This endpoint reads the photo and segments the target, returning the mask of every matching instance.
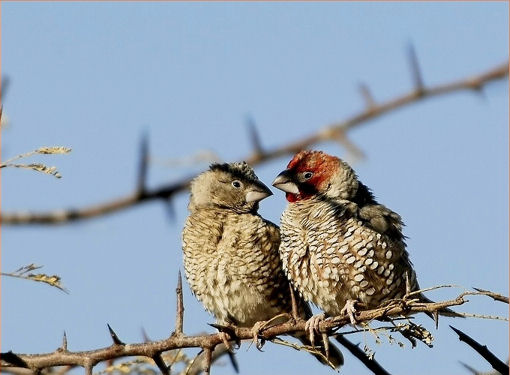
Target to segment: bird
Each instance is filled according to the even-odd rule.
[[[319,307],[324,312],[309,319],[306,326],[311,336],[325,316],[349,315],[351,324],[356,324],[355,314],[360,306],[367,309],[375,308],[392,299],[402,298],[410,292],[420,290],[414,268],[407,251],[401,216],[378,202],[369,188],[361,182],[355,172],[345,161],[321,151],[305,150],[297,153],[273,182],[273,186],[285,192],[288,203],[281,217],[281,243],[279,251],[285,273],[303,298]],[[441,315],[458,316],[451,309],[440,310]],[[433,302],[419,292],[416,298],[423,302]]]
[[[292,304],[290,284],[283,271],[278,249],[280,244],[280,234],[278,226],[260,216],[258,212],[259,202],[272,194],[269,188],[259,180],[254,171],[246,162],[240,163],[216,163],[192,180],[190,188],[189,215],[186,220],[182,234],[182,245],[186,278],[193,293],[209,312],[213,314],[219,324],[228,326],[233,325],[240,327],[262,327],[264,322],[271,321],[275,317],[285,315],[289,316],[292,311]],[[324,361],[325,355],[315,355],[323,364],[328,362],[336,368],[343,364],[343,354],[328,341],[324,346],[328,361]],[[309,305],[296,296],[299,318],[309,319],[312,315]],[[311,345],[308,336],[304,331],[293,335],[306,345]]]

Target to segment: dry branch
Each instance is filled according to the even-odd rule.
[[[13,272],[0,272],[0,275],[5,276],[28,280],[32,281],[41,282],[56,288],[66,293],[68,293],[67,289],[62,285],[60,276],[56,275],[50,275],[43,273],[33,273],[31,272],[37,270],[43,267],[33,264],[29,264],[19,268]]]
[[[390,375],[390,373],[386,370],[373,358],[369,358],[365,352],[356,345],[352,343],[348,340],[342,335],[336,335],[335,339],[348,350],[357,358],[369,369],[375,374],[380,375]]]
[[[486,346],[479,343],[475,340],[460,330],[450,325],[450,328],[459,336],[459,340],[464,342],[470,346],[476,351],[485,359],[489,362],[494,369],[503,375],[509,374],[509,366],[495,356]]]
[[[254,337],[252,328],[229,327],[226,331],[214,334],[209,334],[190,336],[183,334],[172,334],[167,339],[159,341],[148,341],[140,343],[127,344],[120,340],[117,334],[108,326],[109,331],[113,342],[111,346],[95,350],[72,352],[67,349],[67,339],[64,338],[64,342],[61,347],[51,353],[39,354],[21,354],[9,352],[2,353],[0,357],[0,370],[9,371],[13,368],[26,368],[38,374],[41,370],[57,366],[79,366],[85,368],[87,373],[92,373],[92,368],[99,363],[125,357],[137,356],[146,357],[154,359],[164,374],[167,368],[160,356],[164,352],[171,350],[186,348],[202,348],[205,354],[205,366],[206,374],[211,362],[211,354],[216,347],[224,342],[226,333],[229,340],[250,340]],[[435,303],[420,303],[411,301],[395,300],[383,307],[375,309],[357,312],[356,318],[359,324],[394,317],[399,317],[421,312],[427,312],[431,313],[448,307],[461,305],[468,301],[463,298],[468,295],[491,294],[479,292],[464,292],[454,299]],[[300,320],[291,319],[284,323],[263,329],[259,334],[259,338],[266,341],[270,340],[280,335],[291,334],[297,332],[305,332],[305,320]],[[320,322],[320,332],[333,335],[337,329],[349,323],[351,318],[344,315]],[[184,310],[178,309],[177,325],[181,318]]]
[[[509,304],[509,298],[500,294],[486,290],[478,288],[473,288],[473,289],[486,295],[494,299],[494,300],[508,304]]]
[[[335,141],[341,144],[356,157],[362,157],[362,153],[347,137],[348,131],[383,115],[406,106],[426,99],[460,91],[473,91],[478,92],[490,82],[501,80],[508,76],[508,62],[502,64],[476,75],[445,83],[427,87],[424,83],[419,70],[416,56],[414,50],[410,47],[409,54],[411,69],[415,86],[408,92],[395,98],[379,103],[375,102],[367,86],[363,86],[362,93],[366,102],[366,108],[358,113],[342,121],[330,125],[302,139],[271,149],[264,149],[252,122],[248,123],[253,151],[241,159],[252,165],[255,165],[297,152],[323,142],[330,141]],[[26,212],[3,213],[0,217],[0,222],[5,225],[36,224],[61,224],[108,214],[156,199],[168,200],[178,193],[187,189],[192,177],[183,178],[178,181],[153,189],[145,189],[146,166],[148,151],[145,136],[141,144],[141,159],[139,169],[139,177],[135,192],[123,197],[84,208],[72,208],[40,213]]]

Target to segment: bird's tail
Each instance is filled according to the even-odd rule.
[[[324,343],[320,342],[318,347],[316,343],[316,349],[323,354],[317,354],[311,353],[318,360],[323,364],[329,366],[333,365],[336,370],[344,364],[344,359],[342,354],[340,350],[332,343],[328,340],[329,346],[329,352],[326,361],[326,356]],[[307,334],[302,332],[292,335],[296,338],[303,344],[307,346],[311,346],[311,343]],[[322,341],[320,334],[318,338]]]

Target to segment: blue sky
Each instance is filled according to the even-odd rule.
[[[2,169],[2,210],[46,210],[99,203],[131,192],[135,186],[139,136],[147,129],[153,160],[183,158],[209,149],[226,161],[238,160],[251,152],[245,125],[247,115],[255,118],[264,146],[275,147],[296,140],[364,108],[357,84],[368,83],[376,100],[384,100],[410,90],[412,82],[406,57],[406,45],[414,43],[426,84],[436,84],[478,73],[508,60],[508,3],[435,3],[141,3],[12,3],[2,3],[2,72],[11,82],[4,104],[9,123],[2,131],[2,159],[43,146],[62,145],[74,148],[70,155],[33,158],[57,166],[63,176],[61,180],[26,170]],[[465,92],[425,101],[364,124],[349,135],[368,157],[354,165],[362,181],[373,189],[380,202],[400,213],[405,221],[409,252],[423,287],[447,283],[490,289],[508,295],[508,83],[490,84],[481,95]],[[174,326],[176,272],[183,267],[179,235],[187,213],[187,194],[181,194],[174,199],[175,219],[170,219],[163,202],[154,202],[109,216],[60,227],[2,227],[2,271],[9,271],[30,263],[43,264],[45,272],[59,274],[71,294],[67,295],[46,286],[8,278],[2,278],[2,351],[49,352],[59,346],[63,330],[67,332],[70,350],[86,350],[111,344],[105,325],[109,322],[125,342],[141,341],[142,326],[153,339],[165,338]],[[488,320],[442,321],[437,332],[428,318],[416,317],[435,334],[435,348],[375,344],[370,334],[351,336],[351,340],[369,345],[388,371],[412,374],[441,374],[464,373],[459,360],[483,371],[490,367],[448,329],[448,323],[468,332],[505,360],[508,352],[508,323]],[[242,374],[274,373],[285,374],[331,373],[306,354],[268,343],[263,354],[245,344],[237,351]],[[149,168],[149,185],[157,186],[203,170],[207,163],[169,167],[155,161]],[[212,332],[206,323],[214,320],[185,288],[186,333]],[[474,296],[462,311],[508,316],[507,306]],[[287,202],[277,191],[261,204],[261,214],[276,223]],[[260,178],[268,184],[289,161],[290,156],[255,167]],[[369,374],[368,370],[346,352],[345,374]],[[333,142],[315,147],[345,158],[345,150]],[[457,290],[430,292],[432,299],[455,297]],[[228,365],[212,373],[234,373]]]

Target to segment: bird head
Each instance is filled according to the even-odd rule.
[[[191,188],[190,209],[202,207],[213,207],[229,209],[239,213],[250,212],[256,212],[258,209],[258,202],[272,194],[268,187],[261,182],[256,175],[251,167],[246,162],[236,163],[212,164],[209,169],[196,177],[191,184]]]
[[[309,199],[315,196],[321,195],[330,198],[350,199],[355,196],[358,186],[358,180],[356,175],[352,168],[346,163],[337,157],[329,155],[321,151],[301,151],[294,156],[287,166],[287,169],[281,172],[273,182],[273,186],[285,192],[288,202],[294,202]]]

